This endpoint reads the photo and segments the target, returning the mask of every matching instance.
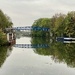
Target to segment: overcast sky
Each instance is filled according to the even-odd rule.
[[[55,13],[65,13],[65,14],[69,12],[70,11],[74,11],[75,9],[75,0],[0,0],[0,9],[2,9],[4,13],[8,15],[12,20],[12,21],[14,24],[14,26],[23,26],[32,25],[34,21],[35,20],[39,18],[47,18],[48,16],[48,18],[52,17]]]

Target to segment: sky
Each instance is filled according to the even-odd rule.
[[[62,13],[65,14],[71,11],[74,11],[75,9],[75,0],[0,0],[0,9],[11,18],[12,21],[14,26],[31,26],[35,20],[39,19],[40,18],[51,18],[54,14],[58,13]]]

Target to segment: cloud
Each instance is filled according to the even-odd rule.
[[[75,1],[73,0],[68,0],[70,1],[64,0],[7,0],[9,1],[5,0],[1,0],[3,1],[0,1],[0,6],[3,11],[9,16],[10,16],[15,26],[28,25],[32,25],[32,24],[34,21],[35,20],[42,17],[50,17],[48,18],[52,17],[55,13],[67,13],[69,11],[75,10]]]

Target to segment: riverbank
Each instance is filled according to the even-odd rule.
[[[3,12],[0,8],[0,45],[5,45],[8,41],[7,42],[7,37],[6,33],[3,32],[5,32],[5,28],[13,27],[12,26],[13,24],[9,16],[8,16],[4,13]]]
[[[7,46],[11,45],[11,43],[7,41],[7,37],[6,33],[4,33],[1,29],[0,31],[0,46]]]
[[[0,45],[4,45],[7,41],[7,38],[5,33],[1,30],[0,31]]]

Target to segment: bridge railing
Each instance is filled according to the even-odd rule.
[[[27,30],[40,31],[50,31],[50,28],[44,27],[32,26],[27,26],[25,27],[16,27],[10,28],[6,28],[6,30]]]

